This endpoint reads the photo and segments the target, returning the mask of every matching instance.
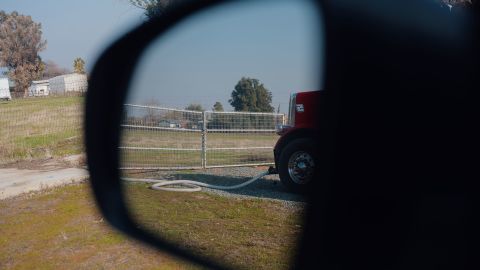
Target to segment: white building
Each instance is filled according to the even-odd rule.
[[[45,96],[49,95],[49,80],[40,80],[38,81],[32,81],[32,83],[28,90],[29,92],[29,96]]]
[[[1,100],[5,99],[7,100],[11,100],[11,95],[10,91],[9,82],[8,78],[0,78],[0,98]]]
[[[86,74],[71,73],[73,74],[67,74],[59,76],[49,79],[49,94],[65,94],[69,92],[86,92],[88,87],[87,78]]]

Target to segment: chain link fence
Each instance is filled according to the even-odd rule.
[[[72,73],[58,76],[46,80],[32,81],[28,89],[17,89],[14,83],[10,82],[7,78],[3,78],[4,83],[0,100],[0,165],[25,160],[34,160],[80,154],[84,152],[82,134],[83,136],[82,126],[84,96],[88,86],[88,80],[85,74]]]
[[[48,96],[24,98],[14,98],[10,101],[0,101],[0,165],[25,160],[31,160],[79,154],[83,152],[82,133],[83,105],[84,97],[80,95],[58,95],[56,96]]]
[[[122,165],[122,169],[195,169],[219,167],[267,165],[273,164],[273,147],[279,137],[275,131],[276,126],[284,123],[285,119],[284,114],[235,112],[215,112],[209,111],[201,112],[149,106],[126,104],[125,106],[122,127],[122,139],[120,149]]]
[[[283,114],[234,112],[191,111],[151,106],[125,105],[122,127],[122,138],[120,150],[121,158],[121,168],[126,169],[196,169],[218,167],[268,165],[273,163],[273,147],[279,137],[275,132],[276,126],[284,123],[285,118]],[[33,160],[74,155],[84,153],[82,124],[84,97],[80,94],[68,93],[61,95],[51,93],[47,96],[36,96],[24,98],[15,98],[10,101],[0,101],[0,165],[26,160]]]

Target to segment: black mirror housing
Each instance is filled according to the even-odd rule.
[[[301,269],[316,268],[358,268],[381,269],[398,267],[409,268],[419,262],[428,267],[444,261],[446,265],[464,265],[473,261],[472,246],[476,246],[468,236],[472,233],[474,187],[469,179],[478,179],[475,165],[465,154],[472,153],[479,133],[472,128],[478,120],[478,55],[478,15],[468,11],[452,14],[431,1],[406,0],[392,1],[377,0],[364,2],[344,0],[318,2],[325,26],[326,50],[325,93],[318,116],[321,131],[317,139],[320,148],[321,172],[312,190],[306,216],[306,224],[295,267]],[[141,25],[117,41],[101,55],[92,72],[87,95],[85,133],[88,163],[94,195],[102,213],[111,225],[132,237],[191,262],[211,268],[228,268],[223,264],[197,256],[149,233],[137,226],[128,213],[122,193],[120,181],[118,152],[122,107],[137,60],[151,41],[187,17],[201,10],[230,1],[201,0],[183,2],[162,15]],[[445,232],[446,242],[434,242],[438,231]],[[455,212],[462,212],[462,219],[451,223]],[[417,15],[412,26],[410,12]],[[443,152],[434,147],[443,143]],[[463,236],[456,238],[458,231],[463,231]],[[439,248],[427,243],[438,243]],[[442,206],[451,209],[442,212]],[[433,199],[439,204],[429,204]],[[451,180],[457,171],[456,180]]]

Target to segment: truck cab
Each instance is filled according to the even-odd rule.
[[[309,92],[300,92],[292,94],[290,98],[288,117],[286,125],[277,126],[277,134],[281,135],[274,148],[274,152],[275,164],[280,177],[281,182],[290,190],[294,192],[301,193],[305,192],[308,188],[314,176],[316,166],[318,163],[318,147],[315,138],[319,131],[317,124],[318,102],[320,98],[322,91],[313,91]]]

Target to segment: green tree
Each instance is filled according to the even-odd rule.
[[[170,7],[175,3],[177,3],[181,1],[179,0],[129,0],[130,3],[136,7],[143,9],[144,11],[145,16],[150,19],[156,16],[158,16],[162,14]]]
[[[274,112],[274,108],[271,104],[272,100],[272,93],[262,85],[258,79],[248,78],[242,77],[235,87],[231,94],[231,98],[229,102],[236,111],[263,112]]]
[[[0,66],[7,67],[9,77],[15,81],[17,90],[23,92],[26,97],[28,94],[28,88],[32,80],[38,79],[41,77],[44,67],[38,53],[46,48],[46,41],[42,39],[41,24],[34,22],[30,16],[22,15],[15,11],[9,14],[0,10]]]
[[[81,58],[77,57],[79,58],[74,59],[73,66],[75,74],[76,73],[85,74],[85,61]]]
[[[219,112],[223,112],[224,110],[223,105],[219,102],[217,101],[213,106],[212,110],[215,111]]]
[[[185,108],[185,110],[196,111],[202,111],[203,113],[204,109],[200,104],[193,103],[189,105]]]
[[[212,129],[226,129],[230,128],[230,123],[227,121],[232,119],[227,119],[229,116],[225,114],[213,113],[207,123],[207,128]],[[223,106],[218,100],[213,106],[212,111],[217,112],[223,112],[224,110]]]

